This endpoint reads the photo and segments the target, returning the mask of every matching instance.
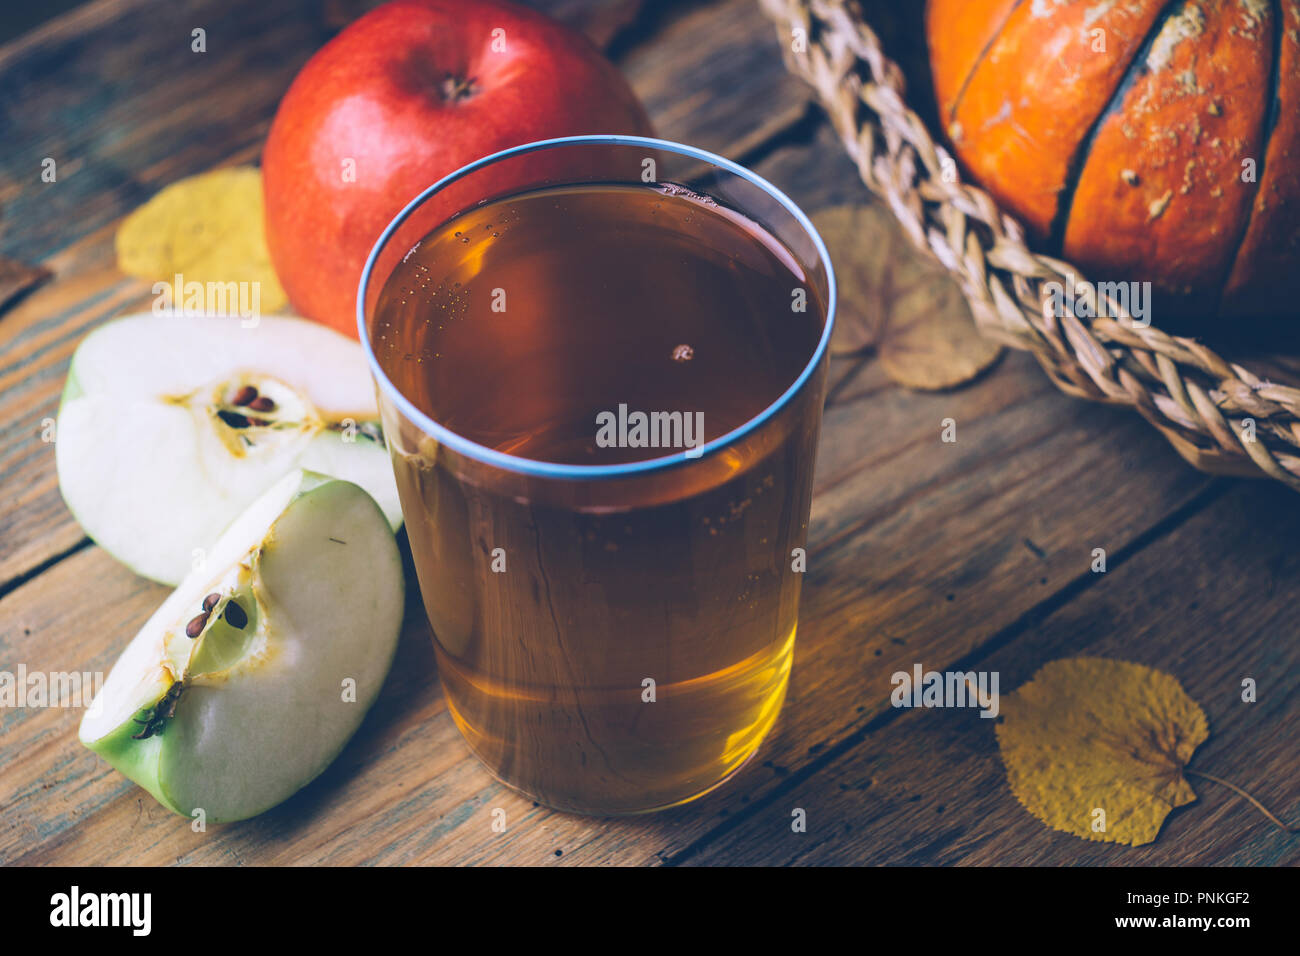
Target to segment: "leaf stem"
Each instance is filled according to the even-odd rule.
[[[1289,826],[1280,820],[1252,795],[1240,787],[1229,781],[1208,773],[1184,767],[1182,771],[1186,774],[1202,778],[1222,785],[1230,789],[1245,799],[1254,806],[1269,820],[1276,826],[1286,832],[1293,833],[1300,832],[1300,826]]]

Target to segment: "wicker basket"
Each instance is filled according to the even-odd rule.
[[[886,201],[914,243],[927,251],[959,280],[981,332],[1006,345],[1031,352],[1062,391],[1092,400],[1132,406],[1159,430],[1188,462],[1208,473],[1274,478],[1300,491],[1300,376],[1270,362],[1228,359],[1198,341],[1135,325],[1120,303],[1107,299],[1103,310],[1094,299],[1086,310],[1119,318],[1086,318],[1052,308],[1043,286],[1084,275],[1069,263],[1030,251],[1019,223],[1001,211],[985,191],[961,181],[955,161],[906,102],[904,72],[885,52],[855,0],[759,0],[764,11],[776,23],[787,67],[813,87],[867,187]]]

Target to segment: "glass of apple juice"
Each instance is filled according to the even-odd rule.
[[[358,294],[358,325],[377,386],[383,423],[448,708],[471,749],[499,780],[554,808],[595,814],[639,813],[682,804],[717,787],[751,757],[779,715],[791,670],[816,448],[825,390],[836,288],[826,249],[805,215],[783,194],[747,169],[701,150],[661,140],[609,135],[539,141],[486,157],[437,182],[410,203],[386,229],[369,257]]]

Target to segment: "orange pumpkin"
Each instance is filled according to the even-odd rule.
[[[951,144],[969,173],[1024,225],[1038,248],[1076,263],[1094,281],[1149,280],[1164,297],[1156,325],[1202,316],[1300,316],[1300,0],[928,0],[927,31],[938,106]]]

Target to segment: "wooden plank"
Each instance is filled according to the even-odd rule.
[[[224,3],[212,0],[159,4],[141,0],[103,0],[87,5],[0,50],[0,88],[5,91],[0,130],[8,147],[0,157],[0,253],[31,262],[42,261],[124,215],[170,181],[205,170],[236,152],[262,143],[277,101],[300,66],[327,37],[318,2],[299,0],[277,3]],[[206,53],[192,52],[191,30],[206,30]],[[43,182],[41,175],[45,158],[56,161],[56,182]]]
[[[653,25],[641,23],[651,18],[645,15],[663,16],[663,8],[673,4],[657,3],[648,11],[646,0],[516,0],[524,5],[536,8],[586,34],[598,47],[605,49],[618,40],[619,46],[635,43],[637,38],[651,30]],[[341,29],[367,12],[383,4],[386,0],[323,0],[322,20],[331,29]]]
[[[1292,637],[1300,627],[1300,608],[1290,598],[1300,587],[1300,566],[1293,557],[1300,521],[1289,490],[1275,485],[1237,483],[1225,496],[1168,535],[1091,579],[1087,592],[986,656],[964,662],[963,669],[998,671],[1003,694],[1022,684],[1046,660],[1087,654],[1131,660],[1173,673],[1208,713],[1211,734],[1190,765],[1246,787],[1284,820],[1300,824],[1300,644]],[[1214,782],[1189,778],[1200,799],[1171,815],[1155,844],[1134,848],[1086,841],[1048,829],[1022,809],[1008,789],[991,722],[970,710],[895,711],[894,719],[815,772],[774,792],[763,807],[689,858],[689,863],[835,864],[839,863],[1003,865],[1300,865],[1300,840],[1277,829],[1242,800]],[[888,696],[890,667],[874,672],[864,696],[880,699]],[[795,835],[789,827],[794,806],[807,810],[809,832]],[[1248,676],[1258,680],[1258,702],[1241,702],[1241,680]]]
[[[619,64],[645,105],[659,136],[738,158],[799,122],[812,96],[807,87],[784,72],[774,26],[759,14],[753,0],[725,0],[692,9],[667,25],[653,40],[632,50]]]
[[[21,665],[30,673],[106,673],[123,644],[123,637],[139,627],[141,608],[160,603],[168,592],[112,561],[92,547],[64,561],[0,603],[0,668],[15,675]],[[0,840],[0,859],[12,860],[38,847],[56,833],[76,833],[94,805],[86,801],[88,780],[101,778],[102,769],[75,741],[82,712],[79,706],[0,708],[0,816],[7,822]],[[64,584],[58,607],[26,602],[42,593],[53,581]],[[129,795],[135,788],[118,779],[96,793],[102,800],[106,794]]]

